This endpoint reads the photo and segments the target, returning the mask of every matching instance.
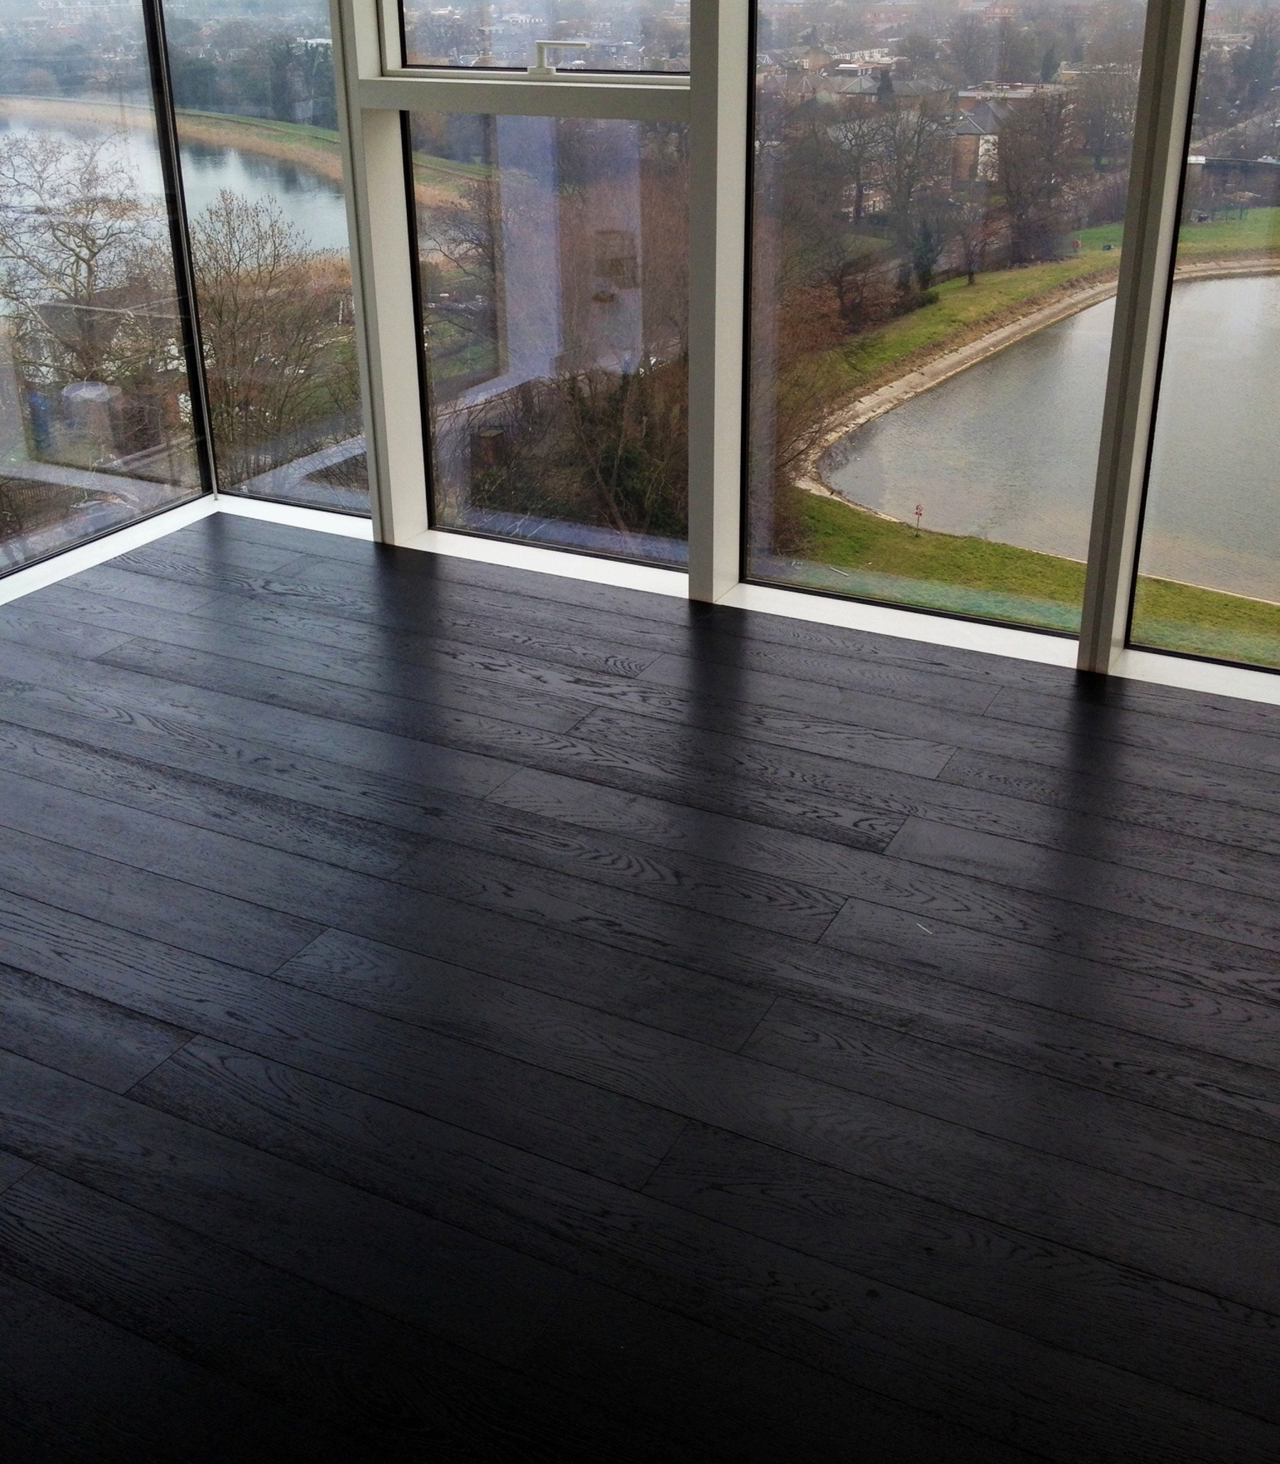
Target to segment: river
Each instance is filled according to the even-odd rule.
[[[822,466],[827,483],[853,501],[910,522],[919,503],[924,527],[994,540],[1083,560],[1086,553],[1114,305],[1108,300],[1023,339],[856,430],[826,454]],[[1173,292],[1141,566],[1144,572],[1280,602],[1280,528],[1276,410],[1280,397],[1280,276],[1261,276],[1180,283]]]
[[[278,201],[287,219],[297,227],[311,247],[322,250],[347,250],[347,221],[342,190],[336,183],[294,162],[279,160],[241,149],[190,142],[180,146],[184,189],[189,215],[194,217],[210,204],[224,188],[255,201]],[[121,135],[140,194],[163,197],[162,175],[153,136],[147,131],[133,130]],[[76,135],[72,129],[40,126],[41,131],[70,140]],[[21,130],[22,123],[12,116],[4,133]]]

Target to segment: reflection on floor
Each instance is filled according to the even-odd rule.
[[[1085,683],[1060,670],[424,555],[219,515],[0,610],[0,1372],[0,1443],[8,1460],[912,1461],[1272,1461],[1280,1457],[1280,1058],[1277,867],[1280,742],[1274,709],[1147,686]]]

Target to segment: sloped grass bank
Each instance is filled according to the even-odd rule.
[[[860,510],[837,499],[803,493],[801,506],[806,538],[801,555],[778,566],[782,577],[818,588],[1070,632],[1078,629],[1086,566],[1077,561],[986,540],[923,530]],[[1280,605],[1143,576],[1139,582],[1136,617],[1139,641],[1173,650],[1260,665],[1280,666]]]

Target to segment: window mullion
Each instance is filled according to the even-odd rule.
[[[425,444],[422,423],[417,311],[414,298],[410,223],[400,113],[361,106],[360,82],[382,74],[382,44],[376,0],[330,0],[339,98],[339,125],[344,148],[359,363],[366,424],[366,444],[375,538],[382,543],[406,543],[428,529]]]
[[[751,75],[749,6],[742,0],[693,0],[691,7],[689,401],[689,591],[691,598],[714,602],[733,590],[741,576],[742,433],[747,210],[748,102]]]
[[[1095,492],[1078,661],[1080,670],[1108,673],[1124,644],[1137,548],[1138,530],[1178,225],[1178,210],[1195,71],[1201,0],[1151,0],[1148,6],[1125,227]]]

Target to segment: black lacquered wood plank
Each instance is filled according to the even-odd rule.
[[[680,967],[641,957],[623,969],[564,918],[533,947],[518,896],[521,886],[544,879],[566,898],[596,885],[458,845],[432,845],[404,883],[390,884],[353,871],[137,811],[107,801],[50,789],[48,797],[18,798],[0,812],[0,826],[29,820],[84,850],[129,851],[141,878],[151,869],[170,870],[185,899],[200,908],[200,895],[215,889],[249,910],[275,936],[273,920],[284,917],[289,956],[322,932],[301,913],[322,911],[335,925],[439,959],[465,959],[471,968],[588,998],[604,1008],[647,1017],[676,1030],[734,1045],[746,1037],[768,1002],[713,976],[700,979]],[[789,905],[786,887],[769,892],[777,923],[804,923],[814,939],[834,916],[842,900],[798,887]],[[625,883],[649,883],[656,863],[608,857],[607,851],[597,857]],[[271,961],[258,957],[262,941],[249,947],[249,968],[273,972],[287,957],[279,940]],[[196,937],[179,920],[155,936],[197,950]],[[748,899],[728,870],[721,899]],[[124,916],[110,906],[113,922],[129,929]],[[573,867],[581,860],[564,853],[561,862]],[[232,958],[215,944],[211,954]]]
[[[178,647],[140,637],[95,658],[97,663],[139,672],[183,685],[205,687],[338,722],[370,727],[396,735],[430,740],[434,725],[470,727],[469,717],[506,721],[515,709],[508,693],[497,693],[485,683],[450,674],[426,675],[392,661],[362,669],[357,658],[339,656],[301,641],[286,659],[291,670],[237,657],[234,631],[213,636],[222,653]],[[549,731],[566,731],[586,713],[587,705],[541,695],[530,686],[518,709],[519,726]],[[346,675],[340,680],[327,675],[330,670]]]
[[[680,594],[670,595],[622,589],[608,585],[550,575],[532,573],[521,576],[521,593],[530,600],[575,607],[594,613],[619,613],[636,620],[675,626],[685,625],[704,612]],[[303,582],[314,567],[304,560],[291,563],[279,572],[256,571],[238,566],[214,567],[204,552],[185,553],[186,545],[159,542],[121,557],[127,572],[141,573],[197,589],[207,585],[258,593],[283,592],[291,581]],[[380,545],[374,550],[378,571],[392,573],[399,579],[485,589],[510,590],[510,573],[499,566]],[[683,592],[683,580],[673,574],[672,585]],[[318,564],[327,571],[333,568],[324,558]],[[360,573],[354,568],[349,572],[353,578]]]
[[[1280,967],[1274,951],[1175,927],[1147,918],[1123,915],[1075,900],[1069,886],[1067,898],[1013,889],[996,882],[940,871],[908,862],[887,862],[867,892],[870,900],[912,916],[927,933],[933,932],[932,920],[964,926],[980,934],[1009,938],[1037,949],[1111,964],[1141,973],[1154,972],[1174,980],[1268,1002],[1280,991]],[[841,948],[856,951],[862,927],[862,901],[845,908],[822,938]]]
[[[748,1056],[1004,1138],[1120,1175],[1140,1173],[1149,1184],[1280,1224],[1280,1180],[1275,1143],[1175,1117],[1155,1107],[1127,1100],[1016,1065],[1007,1065],[910,1033],[886,1032],[882,1027],[780,998],[742,1050]]]
[[[29,1163],[16,1154],[0,1149],[0,1191],[6,1189],[20,1178],[30,1167]]]
[[[1238,880],[1234,888],[1206,889],[1203,884],[1144,871],[1126,871],[1105,858],[1105,846],[1086,853],[1069,850],[1046,850],[995,834],[950,828],[914,817],[906,821],[885,852],[895,859],[983,879],[1032,893],[1054,895],[1063,890],[1070,890],[1073,901],[1113,913],[1252,945],[1274,953],[1280,946],[1276,901],[1266,895],[1248,892]],[[1280,889],[1280,866],[1277,862],[1270,890]],[[1266,889],[1261,866],[1255,883]]]
[[[112,859],[86,853],[62,843],[16,831],[10,825],[0,840],[0,887],[13,895],[45,900],[60,909],[195,952],[222,957],[253,971],[270,972],[311,940],[324,928],[316,923],[232,897]]]
[[[931,1033],[944,1044],[1032,1071],[1051,1071],[1065,1080],[1269,1139],[1280,1140],[1280,1095],[1275,1063],[1276,1017],[1271,1007],[1207,996],[1136,977],[1124,991],[1113,992],[1105,968],[1063,962],[1044,972],[1033,968],[1017,946],[1005,970],[996,961],[989,977],[990,994],[953,984],[924,958],[916,972],[859,960],[854,968],[842,954],[748,932],[733,936],[724,924],[704,930],[700,967],[724,972],[765,997],[802,995],[804,1002],[869,1021],[890,1031]],[[277,975],[353,995],[399,1016],[413,1017],[416,989],[434,995],[440,977],[457,984],[458,971],[428,957],[345,932],[327,932]],[[729,1010],[717,1026],[691,1018],[725,990],[666,967],[677,1000],[665,995],[659,983],[648,997],[638,980],[646,958],[629,952],[623,962],[640,999],[630,1011],[588,967],[578,981],[553,980],[508,961],[492,966],[493,974],[662,1028],[736,1048],[728,1030]],[[1171,1039],[1197,1035],[1217,1020],[1211,1033],[1223,1047],[1252,1055],[1254,1062],[1215,1058]],[[1106,1024],[1126,1019],[1137,1032],[1059,1014],[1048,1002],[1077,1006]],[[1142,1036],[1166,1012],[1167,1042]],[[739,1010],[753,1028],[763,1010],[746,1003]],[[485,962],[471,949],[459,957],[474,971]],[[554,950],[541,935],[536,947]]]
[[[466,890],[468,879],[506,870],[505,860],[526,861],[564,874],[636,889],[655,897],[726,914],[747,923],[816,940],[843,904],[842,893],[684,852],[672,854],[617,835],[594,835],[533,814],[505,810],[477,800],[445,796],[419,811],[415,821],[432,842],[407,839],[366,827],[321,829],[322,839],[310,838],[316,819],[307,819],[293,838],[285,809],[277,803],[271,821],[246,819],[245,833],[254,841],[364,871],[372,861],[381,875],[402,869],[405,882],[427,885],[446,895]],[[210,887],[233,889],[253,898],[257,888],[251,881],[256,851],[205,839],[207,865],[201,862],[198,837],[185,834],[181,824],[111,807],[127,790],[104,777],[96,788],[110,803],[54,789],[0,772],[0,825],[59,838],[77,847],[110,856],[120,849],[146,849],[148,864]],[[185,811],[199,825],[225,823],[196,807]],[[143,801],[159,807],[154,788],[143,786]],[[345,832],[351,833],[352,857],[343,848]],[[472,851],[480,851],[486,862],[478,867]]]
[[[1164,1057],[1151,1051],[1149,1076],[1167,1075],[1181,1087],[1263,1114],[1273,1112],[1272,1075],[1276,1068],[1275,1008],[1265,989],[1236,997],[1208,972],[1176,981],[1162,971],[1132,971],[1058,950],[1036,948],[987,929],[969,927],[931,916],[922,921],[911,908],[897,909],[863,900],[851,900],[831,933],[833,943],[856,959],[861,973],[871,964],[911,973],[922,981],[950,982],[1157,1039],[1171,1049]],[[1272,1070],[1258,1075],[1268,1086],[1261,1093],[1240,1069],[1224,1082],[1194,1078],[1207,1053],[1216,1053]],[[1067,1038],[1084,1061],[1127,1068],[1127,1059],[1088,1039]]]
[[[273,670],[230,656],[168,647],[141,639],[102,654],[99,663],[313,714],[452,745],[455,738],[514,737],[504,724],[515,715],[524,727],[566,732],[595,707],[618,708],[664,721],[704,726],[710,731],[872,766],[936,776],[954,750],[953,745],[894,729],[887,730],[769,710],[738,711],[715,703],[699,705],[691,700],[640,687],[624,677],[612,682],[555,668],[507,662],[505,674],[497,658],[476,654],[451,659],[471,662],[469,670],[496,678],[484,681],[445,673],[420,680],[404,670],[405,683],[416,693],[412,698],[358,691],[323,679],[324,652],[295,657],[311,667],[309,675]],[[384,674],[396,685],[394,662]],[[407,700],[424,702],[422,707],[402,705]]]
[[[844,629],[816,622],[717,606],[691,620],[684,647],[672,641],[664,649],[690,658],[778,673],[793,679],[828,686],[893,686],[911,699],[925,700],[934,675],[973,681],[990,688],[989,698],[1001,687],[1024,688],[1052,698],[1152,712],[1170,718],[1275,735],[1276,713],[1270,705],[1128,680],[1084,677],[1066,669],[916,640]],[[300,556],[340,562],[346,574],[365,573],[379,558],[369,544],[280,526],[221,519],[194,525],[174,537],[187,548],[224,535],[294,548]],[[519,599],[527,578],[514,573],[502,586],[459,582],[456,573],[450,587],[461,602],[484,594]],[[623,613],[616,618],[619,637],[636,621]],[[910,674],[890,683],[886,673],[902,669]],[[558,613],[566,621],[572,607],[562,601]],[[336,583],[341,574],[335,567],[327,573]]]
[[[421,1460],[425,1454],[468,1460],[617,1458],[643,1460],[664,1444],[674,1459],[694,1460],[675,1440],[635,1439],[596,1412],[587,1399],[559,1393],[545,1379],[534,1380],[254,1259],[52,1174],[41,1174],[0,1198],[0,1265],[16,1275],[303,1414],[312,1424],[356,1435],[355,1458]]]
[[[596,1398],[641,1399],[686,1431],[732,1448],[733,1459],[775,1458],[796,1425],[792,1389],[824,1409],[798,1436],[823,1445],[813,1458],[838,1457],[839,1431],[856,1424],[891,1457],[909,1458],[934,1435],[875,1395],[839,1387],[778,1355],[779,1335],[750,1303],[738,1306],[733,1321],[736,1344],[725,1331],[678,1319],[664,1305],[692,1307],[701,1293],[682,1287],[681,1276],[699,1274],[698,1256],[714,1240],[703,1224],[580,1174],[217,1044],[201,1042],[184,1064],[165,1065],[134,1096],[317,1168],[571,1269],[578,1278],[570,1305],[557,1313],[554,1335],[538,1334],[538,1363],[553,1376],[588,1381]],[[754,1379],[767,1395],[760,1410],[725,1413],[717,1399],[737,1390],[733,1378]],[[639,1355],[640,1338],[625,1335],[627,1326],[646,1325],[656,1346]],[[650,1250],[668,1257],[666,1273],[636,1264]],[[645,1237],[644,1218],[658,1214],[670,1235]],[[984,1451],[960,1453],[961,1439],[944,1440],[961,1457],[986,1458]],[[632,1309],[613,1286],[620,1285],[640,1304]],[[725,1266],[735,1237],[724,1230]],[[580,1247],[586,1229],[595,1235],[595,1244]],[[646,1373],[645,1387],[637,1395],[637,1370]],[[600,1352],[615,1362],[600,1369]],[[758,1336],[770,1351],[746,1340]]]
[[[1090,767],[1083,762],[1057,768],[961,749],[954,755],[936,781],[940,784],[952,784],[1018,802],[1039,804],[1067,815],[1079,815],[1144,826],[1164,835],[1170,834],[1235,846],[1251,853],[1274,857],[1280,853],[1280,839],[1275,804],[1264,799],[1258,809],[1217,802],[1197,768],[1183,768],[1185,787],[1146,788],[1109,777],[1105,765]],[[1151,842],[1157,847],[1164,841],[1154,836]]]
[[[55,615],[48,610],[43,602],[36,602],[30,597],[24,597],[0,607],[0,642],[61,654],[87,658],[95,656],[123,642],[132,632],[113,629],[98,616],[90,612],[79,617]]]
[[[429,787],[469,775],[490,789],[511,771],[494,767],[492,760],[444,746],[426,736],[406,736],[233,695],[82,661],[73,667],[58,658],[20,652],[0,665],[0,718],[54,730],[75,724],[62,721],[65,715],[94,722],[127,723],[130,729],[190,737],[217,747],[240,743],[249,727],[256,745],[287,750],[292,756],[345,765]],[[477,725],[495,741],[540,743],[547,734],[440,708],[440,725],[422,731],[445,731],[456,725],[473,734]]]
[[[0,896],[0,959],[91,995],[133,1008],[155,1019],[231,1043],[405,1105],[629,1184],[641,1184],[681,1126],[679,1117],[470,1043],[410,1029],[378,1014],[34,904]]]
[[[267,786],[245,786],[233,766],[222,765],[212,756],[190,760],[195,772],[169,767],[144,758],[103,751],[86,743],[0,722],[0,803],[7,825],[33,832],[58,830],[62,841],[89,848],[89,829],[67,820],[67,812],[87,805],[59,794],[83,794],[176,823],[197,827],[376,875],[391,875],[415,850],[419,841],[385,821],[331,811],[285,796],[286,777],[266,778]],[[418,823],[424,813],[420,790],[408,806]],[[134,748],[137,753],[163,754],[154,743]],[[331,780],[345,782],[336,768],[330,767]]]
[[[536,1053],[552,1070],[673,1113],[713,1124],[863,1175],[870,1173],[929,1198],[955,1203],[1002,1223],[1020,1222],[1037,1234],[1054,1234],[1109,1257],[1242,1302],[1280,1311],[1280,1279],[1257,1273],[1252,1257],[1280,1244],[1280,1227],[1203,1205],[1118,1175],[1046,1154],[1039,1147],[993,1139],[965,1126],[650,1029],[544,997],[519,997],[497,983],[466,998],[459,988],[420,979],[409,992],[374,989],[348,960],[321,941],[281,970],[280,977],[355,1003],[369,1002],[404,1019],[526,1062]],[[1187,1238],[1208,1228],[1216,1234],[1220,1247],[1214,1256],[1194,1255]]]
[[[1105,772],[1116,781],[1191,792],[1247,807],[1275,808],[1280,800],[1280,776],[1267,765],[1259,769],[1213,758],[1213,734],[1190,727],[1193,752],[1179,745],[1187,739],[1174,739],[1170,751],[1151,739],[1135,736],[1133,743],[1100,735],[1098,723],[1085,720],[1077,727],[1055,700],[1056,715],[1047,726],[1020,723],[957,708],[923,706],[887,696],[829,689],[781,676],[664,656],[640,673],[633,693],[638,699],[647,683],[659,685],[680,696],[708,698],[716,703],[739,702],[743,724],[762,721],[783,724],[789,719],[804,719],[819,729],[833,700],[866,732],[901,733],[911,729],[917,737],[955,744],[957,748],[1062,768],[1080,767]],[[1263,748],[1269,748],[1271,739],[1260,738]],[[1233,738],[1255,735],[1232,732]]]
[[[1044,1445],[1016,1394],[1039,1370],[1071,1372],[1073,1385],[1094,1399],[1083,1434],[1073,1421],[1049,1457],[1083,1445],[1139,1448],[1131,1426],[1112,1415],[1133,1405],[1125,1372],[1174,1371],[1197,1397],[1224,1395],[1235,1405],[1268,1396],[1263,1377],[1210,1366],[1196,1351],[1179,1349],[1178,1314],[1202,1315],[1206,1298],[1190,1294],[1182,1299],[1142,1275],[1011,1233],[871,1183],[863,1184],[867,1214],[879,1228],[850,1239],[840,1267],[813,1262],[653,1198],[637,1196],[350,1094],[221,1046],[198,1041],[144,1082],[137,1096],[193,1119],[503,1239],[522,1250],[555,1259],[583,1276],[645,1302],[704,1317],[733,1336],[818,1361],[825,1371],[918,1398],[947,1396],[949,1410],[981,1419],[985,1384],[958,1356],[965,1348],[990,1349],[1019,1377],[1007,1401],[1017,1417],[1008,1434]],[[560,1333],[567,1371],[583,1369],[582,1349],[597,1342],[570,1330],[600,1312],[617,1327],[619,1307],[604,1292],[584,1289]],[[930,1266],[918,1258],[948,1236],[963,1254],[972,1289],[945,1275],[951,1308],[927,1305]],[[1054,1346],[1065,1340],[1099,1360],[1119,1359],[1121,1375],[1044,1351],[1028,1339],[1027,1327]],[[1197,1404],[1170,1391],[1161,1398],[1183,1432],[1206,1422]],[[909,1248],[917,1258],[909,1274],[915,1289],[900,1290],[892,1275],[893,1255]],[[1054,1277],[1070,1274],[1080,1293],[1074,1304],[1054,1296]],[[1239,1329],[1224,1315],[1217,1324],[1219,1346],[1234,1345]],[[1012,1333],[981,1324],[995,1316],[1013,1320]],[[898,1344],[913,1338],[910,1360]],[[1230,1415],[1216,1421],[1230,1433]]]
[[[173,1351],[0,1270],[0,1412],[22,1426],[10,1439],[0,1438],[7,1464],[35,1464],[36,1459],[81,1464],[170,1464],[176,1460],[222,1464],[233,1458],[260,1458],[308,1464],[312,1461],[348,1461],[360,1446],[352,1436],[335,1438],[331,1427],[276,1404],[222,1374],[184,1360]]]
[[[1024,689],[1003,688],[987,709],[986,716],[1027,728],[1038,727],[1117,742],[1135,748],[1149,748],[1175,756],[1201,759],[1280,775],[1280,734],[1219,726],[1212,728],[1135,707],[1121,707],[1078,700],[1066,701]]]
[[[1209,804],[1213,817],[1193,822],[1199,836],[1163,828],[1160,833],[1109,817],[1073,816],[1027,801],[978,792],[970,796],[954,786],[906,775],[867,771],[837,776],[826,799],[813,790],[809,823],[817,836],[828,831],[830,838],[774,841],[778,850],[786,848],[785,862],[767,864],[797,874],[812,866],[814,882],[854,894],[860,881],[857,860],[844,860],[834,840],[871,848],[872,818],[864,818],[857,830],[866,839],[844,838],[839,824],[825,832],[823,814],[837,814],[846,799],[856,808],[878,808],[885,829],[911,818],[998,835],[1127,868],[1140,869],[1270,899],[1280,876],[1280,834],[1275,834],[1276,853],[1221,843],[1215,835],[1235,830],[1235,815]],[[719,825],[715,818],[699,818],[675,789],[662,801],[527,769],[510,779],[490,796],[500,802],[582,826],[636,834],[663,847],[683,847],[714,837],[702,831]],[[752,801],[740,810],[755,822],[786,824],[788,810],[798,819],[801,801],[780,785],[774,790],[754,789]],[[757,854],[754,840],[768,840],[741,818],[735,821],[742,834],[712,840],[742,861],[772,860],[777,856]],[[740,783],[724,792],[725,802],[744,796]],[[1272,841],[1271,819],[1259,816],[1268,826],[1266,843]],[[705,784],[695,796],[712,801]],[[792,784],[802,770],[792,768]]]
[[[994,981],[997,989],[1122,1021],[1141,1027],[1163,1012],[1168,1016],[1161,1030],[1170,1036],[1219,1032],[1225,1051],[1266,1056],[1274,1053],[1274,1035],[1268,1035],[1261,1009],[1234,1007],[1219,995],[1212,1013],[1195,1003],[1190,992],[1159,992],[1147,978],[1132,977],[1127,983],[1121,976],[1058,960],[1055,980],[1016,983],[1031,955],[1015,947],[1010,948],[1011,982]],[[110,811],[104,822],[96,818],[92,801],[80,801],[61,811],[44,808],[43,817],[66,816],[65,837],[100,841],[100,848],[125,847],[144,851],[163,867],[182,868],[184,860],[191,878],[217,882],[252,897],[269,885],[277,902],[291,886],[298,888],[295,910],[311,909],[316,889],[316,872],[305,864],[296,864],[297,874],[285,877],[283,869],[264,883],[264,865],[236,842],[213,838],[204,842],[158,820],[136,820],[122,825]],[[512,940],[493,949],[499,964],[490,970],[505,970],[512,959],[524,963],[526,981],[543,969],[560,972],[582,969],[582,979],[559,990],[696,1035],[730,1034],[736,1003],[724,986],[683,980],[674,972],[655,983],[642,979],[646,963],[632,959],[626,996],[620,1005],[610,961],[585,966],[562,946],[555,966],[547,966],[536,957],[528,962],[528,936],[513,933]],[[761,951],[755,941],[729,940],[720,932],[711,932],[711,953],[726,975],[751,976],[754,967],[764,983],[786,971],[781,952]],[[1144,1071],[1144,1065],[1104,1033],[1094,1031],[1085,1042],[1077,1032],[1070,1036],[1090,1053],[1083,1066],[1093,1066],[1110,1081],[1127,1071]],[[793,950],[786,960],[805,963],[794,973],[811,991],[816,977],[831,991],[848,988],[839,957],[797,956]],[[350,886],[354,911],[365,916],[363,926],[376,934],[390,932],[386,896],[357,881]],[[1236,1096],[1248,1091],[1247,1076],[1232,1072],[1228,1081],[1209,1085],[1209,1093]],[[464,944],[468,960],[491,945],[494,932],[477,927]],[[1001,971],[998,961],[990,972],[991,952],[983,950],[972,979],[990,986]],[[900,981],[879,977],[869,994],[873,1000],[898,1000]],[[1171,1099],[1182,1108],[1199,1096],[1195,1083],[1185,1082]],[[918,1013],[937,997],[918,991],[903,1005]],[[1158,1053],[1154,1073],[1177,1071],[1173,1053]],[[900,952],[902,931],[890,946],[877,949],[878,957],[893,959]],[[417,925],[449,940],[448,928],[436,932],[434,920]],[[446,860],[442,887],[457,890]],[[401,925],[394,931],[398,939],[421,940]],[[339,886],[329,884],[328,907],[332,913]],[[939,942],[924,939],[930,961]],[[448,954],[437,937],[429,949]],[[671,1015],[664,1014],[663,987],[672,994],[665,1004]],[[787,989],[784,979],[774,982],[771,989]],[[863,967],[860,975],[864,985],[872,975]],[[690,1026],[700,1008],[707,1017]],[[744,1036],[754,1018],[744,1011],[749,1026],[738,1030]],[[914,922],[907,922],[910,931],[923,935]],[[653,938],[641,929],[636,940]],[[986,1010],[980,1020],[990,1022],[991,1014]],[[1035,1023],[1023,1022],[1023,1029],[1034,1029]],[[131,830],[131,837],[122,838],[122,829]],[[1255,1043],[1251,1027],[1259,1026]],[[903,1020],[901,1011],[889,1020]]]
[[[1278,1077],[1275,711],[1266,707],[409,551],[220,515],[0,610],[0,1147],[0,1270],[120,1338],[145,1391],[155,1348],[274,1414],[291,1409],[356,1458],[847,1461],[852,1445],[876,1460],[1247,1461],[1276,1458]],[[0,1382],[0,1446],[91,1458],[73,1423],[23,1432]],[[24,1388],[33,1400],[58,1368],[57,1332],[41,1332]]]
[[[88,615],[103,627],[102,638],[116,644],[128,636],[144,635],[176,645],[202,646],[219,630],[237,629],[241,652],[252,646],[266,654],[277,643],[305,642],[377,661],[384,657],[416,664],[428,663],[451,648],[504,652],[552,664],[612,676],[634,677],[661,652],[662,647],[630,646],[627,641],[602,634],[598,624],[566,625],[554,610],[537,616],[495,597],[492,605],[448,601],[424,607],[415,603],[400,613],[407,629],[388,624],[386,606],[371,595],[360,616],[326,614],[322,608],[296,606],[250,596],[216,594],[198,615],[174,610],[160,620],[126,599],[82,589],[72,580],[40,593],[40,623],[46,638]],[[74,636],[66,635],[58,643],[59,648],[74,648]],[[104,643],[91,653],[98,654],[110,647]]]
[[[4,1142],[12,1153],[134,1207],[241,1250],[266,1263],[453,1342],[512,1362],[526,1352],[556,1308],[565,1278],[554,1268],[473,1234],[303,1168],[24,1059],[0,1052],[0,1092],[6,1116]]]
[[[147,1017],[127,1007],[103,1001],[13,967],[0,965],[0,1048],[117,1092],[123,1092],[167,1059],[191,1037],[189,1031]]]
[[[1034,1374],[1065,1371],[1094,1404],[1068,1423],[1047,1456],[1071,1458],[1071,1449],[1127,1446],[1143,1457],[1131,1425],[1114,1416],[1132,1405],[1130,1363],[1154,1364],[1140,1346],[1154,1315],[1162,1318],[1157,1369],[1184,1375],[1199,1398],[1223,1392],[1235,1403],[1266,1396],[1259,1378],[1211,1368],[1193,1351],[1179,1351],[1178,1301],[1142,1276],[1059,1248],[1051,1255],[1025,1238],[876,1186],[866,1186],[882,1227],[864,1257],[850,1243],[844,1271],[812,1262],[657,1200],[630,1195],[361,1099],[317,1090],[306,1079],[224,1048],[196,1043],[143,1084],[138,1096],[330,1171],[504,1239],[524,1250],[561,1259],[571,1270],[642,1300],[705,1317],[725,1332],[815,1359],[829,1372],[921,1398],[945,1398],[950,1412],[981,1418],[986,1386],[961,1357],[967,1347],[1000,1355],[1009,1378],[1010,1436],[1043,1446],[1018,1391],[1041,1392]],[[911,1268],[916,1291],[897,1289],[887,1254],[893,1246],[914,1248],[954,1233],[956,1245],[973,1249],[971,1294],[947,1278],[959,1311],[927,1304],[927,1265]],[[1094,1358],[1120,1357],[1121,1375],[1039,1348],[1024,1331],[1028,1322],[1052,1343],[1070,1339]],[[616,1327],[619,1308],[607,1293],[585,1291],[565,1322],[564,1334],[594,1312]],[[1168,1391],[1161,1399],[1181,1432],[1205,1425],[1199,1404]],[[1074,1276],[1084,1313],[1053,1301],[1053,1272]],[[980,1321],[999,1310],[1022,1323],[1008,1333]],[[562,1367],[581,1370],[581,1332]],[[905,1336],[913,1338],[911,1361],[900,1348]],[[1202,1297],[1191,1297],[1192,1313],[1205,1309]],[[1096,1334],[1086,1329],[1091,1317],[1102,1323]],[[1116,1294],[1128,1297],[1128,1307],[1116,1309]],[[1221,1343],[1234,1335],[1222,1321]]]
[[[1064,1249],[1046,1248],[1023,1232],[988,1227],[969,1214],[921,1208],[909,1200],[887,1202],[873,1184],[705,1125],[691,1125],[650,1182],[646,1192],[835,1265],[855,1264],[886,1284],[946,1292],[986,1316],[1008,1317],[1019,1328],[1076,1338],[1076,1345],[1126,1359],[1138,1373],[1154,1363],[1164,1375],[1182,1378],[1194,1393],[1219,1392],[1237,1401],[1239,1417],[1219,1419],[1222,1436],[1182,1444],[1199,1453],[1241,1451],[1244,1457],[1264,1458],[1275,1445],[1275,1403],[1268,1378],[1275,1341],[1272,1314],[1224,1306],[1216,1297],[1162,1285],[1148,1295],[1149,1279],[1137,1272],[1090,1275],[1091,1261]],[[1162,1308],[1180,1306],[1201,1314],[1218,1338],[1215,1358],[1180,1350],[1179,1333],[1168,1334],[1155,1317]]]

